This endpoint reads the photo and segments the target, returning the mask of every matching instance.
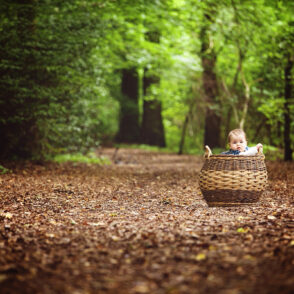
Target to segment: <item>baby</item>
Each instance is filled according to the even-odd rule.
[[[252,155],[256,155],[259,151],[260,150],[262,151],[263,146],[259,143],[254,147],[248,147],[247,144],[246,136],[245,132],[241,129],[234,129],[229,133],[228,138],[230,149],[229,151],[223,152],[222,153],[222,154],[235,155],[248,155],[248,156]]]

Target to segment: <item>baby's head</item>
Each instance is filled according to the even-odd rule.
[[[247,141],[245,132],[241,129],[234,129],[229,133],[228,138],[230,149],[235,150],[237,150],[241,152],[244,152],[247,145]]]

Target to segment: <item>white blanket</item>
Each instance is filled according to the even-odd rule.
[[[257,147],[248,147],[249,149],[247,151],[241,152],[240,151],[239,155],[249,156],[253,156],[257,154],[258,152]]]

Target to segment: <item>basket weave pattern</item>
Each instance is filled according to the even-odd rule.
[[[199,185],[202,193],[209,206],[223,206],[240,205],[240,204],[257,202],[260,196],[265,189],[267,184],[267,173],[264,161],[264,155],[251,156],[245,156],[213,155],[206,159],[199,176]]]

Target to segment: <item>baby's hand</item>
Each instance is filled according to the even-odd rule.
[[[256,146],[258,152],[262,152],[263,150],[263,145],[260,143],[259,142]]]

